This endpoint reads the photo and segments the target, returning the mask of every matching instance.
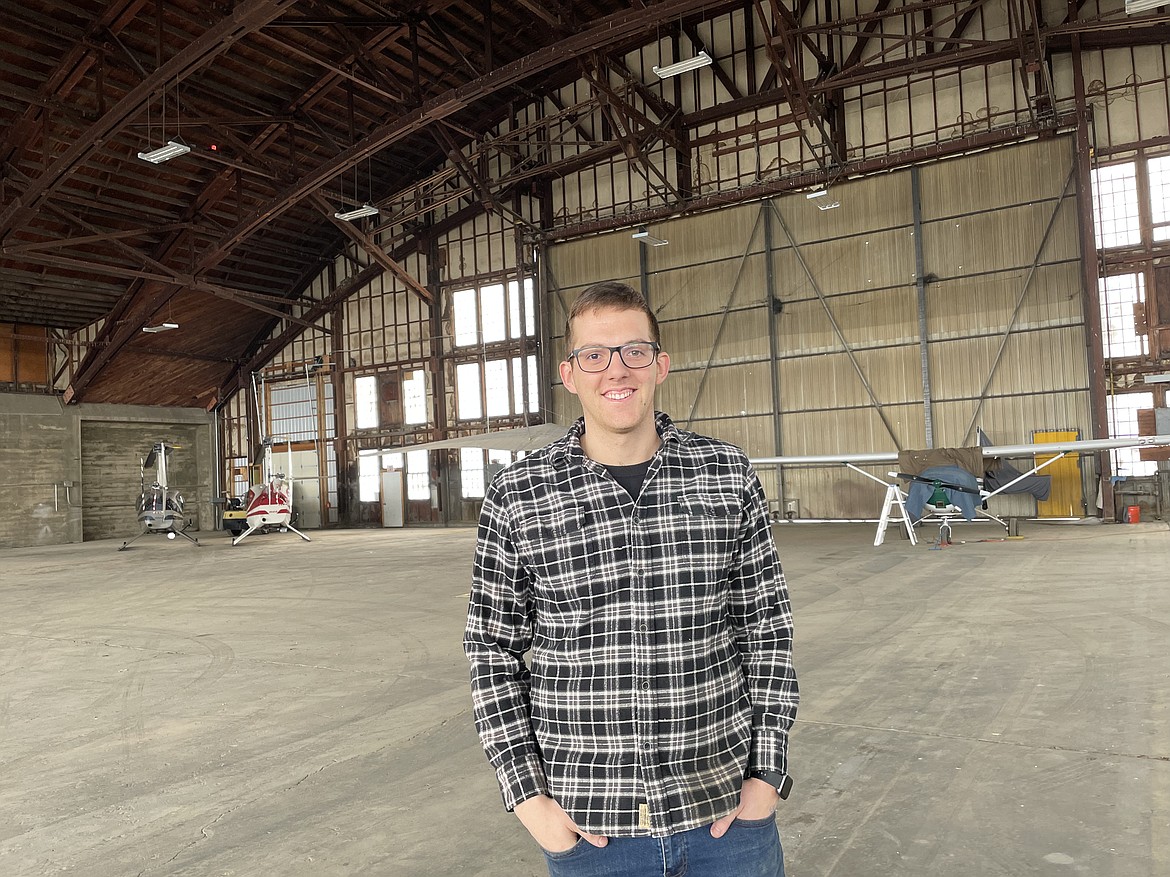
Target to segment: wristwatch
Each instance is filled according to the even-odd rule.
[[[781,799],[787,799],[792,787],[793,781],[791,776],[778,771],[760,770],[752,770],[749,775],[750,777],[762,780],[773,786]]]

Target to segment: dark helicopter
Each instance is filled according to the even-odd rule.
[[[191,525],[184,512],[184,500],[180,493],[168,487],[167,464],[168,453],[180,446],[158,441],[151,449],[146,458],[141,461],[141,491],[137,505],[139,522],[144,531],[132,539],[125,542],[119,550],[126,550],[131,543],[145,535],[152,534],[164,535],[171,541],[179,535],[198,546],[198,540],[183,532]],[[149,487],[145,482],[146,470],[155,467],[155,480]]]

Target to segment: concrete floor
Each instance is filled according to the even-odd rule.
[[[108,542],[0,552],[0,875],[247,875],[472,875],[504,877],[544,874],[542,858],[513,817],[505,812],[472,726],[461,637],[474,532],[464,531],[321,531],[309,545],[290,535],[255,538],[233,549],[223,533],[203,533],[201,547],[143,538],[127,553]],[[797,618],[797,659],[804,699],[792,744],[793,795],[778,813],[790,877],[884,875],[1167,875],[1170,865],[1170,530],[1162,522],[1133,525],[1026,525],[1023,541],[975,541],[996,534],[986,525],[957,531],[967,543],[936,551],[895,538],[875,550],[868,525],[782,525],[776,530]]]

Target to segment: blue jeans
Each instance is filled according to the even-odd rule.
[[[774,816],[759,820],[736,820],[722,838],[712,838],[709,825],[666,837],[610,838],[606,847],[597,848],[582,839],[568,851],[557,853],[544,852],[551,877],[784,877],[783,852]]]

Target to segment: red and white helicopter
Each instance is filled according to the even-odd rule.
[[[292,479],[284,473],[274,471],[273,460],[273,439],[269,437],[264,439],[263,471],[264,475],[262,482],[251,486],[244,502],[246,510],[245,518],[246,528],[232,539],[232,546],[237,545],[250,535],[257,532],[294,532],[308,543],[311,539],[293,525],[293,494]],[[289,442],[288,470],[292,469],[291,446]]]

